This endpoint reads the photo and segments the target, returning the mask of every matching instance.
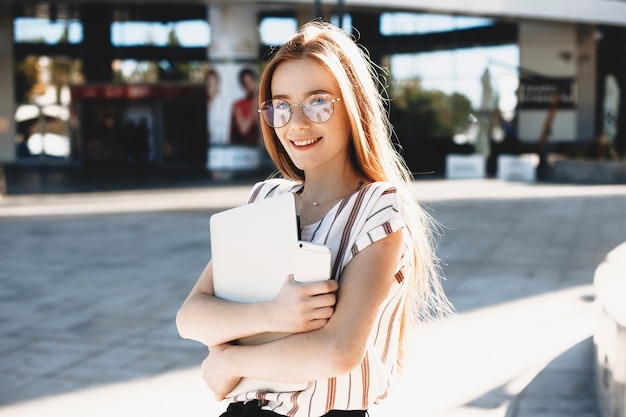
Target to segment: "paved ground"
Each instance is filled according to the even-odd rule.
[[[174,315],[209,257],[209,215],[243,201],[250,184],[99,193],[14,195],[0,198],[0,417],[217,416],[224,405],[214,402],[203,386],[197,369],[205,351],[198,344],[178,338],[174,323]],[[446,290],[459,311],[458,317],[423,326],[417,334],[415,348],[403,382],[385,404],[371,410],[372,417],[410,415],[414,416],[597,417],[592,381],[593,343],[596,309],[592,284],[594,270],[606,253],[626,239],[626,187],[506,183],[495,180],[473,181],[428,180],[415,183],[415,193],[446,228],[438,251],[445,264]]]

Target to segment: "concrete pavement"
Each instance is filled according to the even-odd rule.
[[[198,344],[178,338],[173,316],[209,258],[209,216],[214,212],[241,203],[246,195],[250,184],[223,187],[195,187],[80,194],[19,195],[0,198],[0,417],[57,416],[218,416],[225,404],[214,402],[203,386],[198,367],[206,351]],[[415,194],[445,227],[438,252],[444,263],[445,289],[460,313],[457,317],[424,325],[418,331],[405,375],[387,402],[371,410],[372,417],[410,415],[432,417],[480,416],[527,417],[597,417],[592,381],[593,346],[591,341],[596,315],[592,282],[594,269],[611,249],[626,240],[626,187],[508,183],[495,180],[466,181],[422,180],[415,183]]]

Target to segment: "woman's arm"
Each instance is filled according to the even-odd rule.
[[[343,273],[334,313],[325,326],[313,331],[297,334],[262,345],[250,346],[221,346],[213,348],[203,364],[205,380],[218,399],[224,398],[242,376],[297,383],[346,374],[361,362],[365,352],[367,340],[380,307],[395,279],[395,274],[404,246],[402,231],[398,231],[368,246],[350,261]]]
[[[285,283],[277,297],[271,301],[259,303],[241,303],[228,301],[214,297],[212,266],[210,261],[189,295],[177,313],[176,322],[181,337],[198,341],[209,347],[230,342],[245,337],[267,332],[280,333],[294,333],[311,331],[324,326],[333,312],[333,307],[336,300],[334,292],[337,288],[337,283],[331,280],[317,283],[305,284],[297,283],[290,278]]]

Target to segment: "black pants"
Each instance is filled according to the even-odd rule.
[[[285,417],[281,415],[267,410],[262,410],[257,400],[254,400],[247,403],[232,403],[228,406],[227,411],[220,416],[221,417]],[[333,410],[321,417],[365,417],[368,415],[366,410],[345,411],[341,410]]]

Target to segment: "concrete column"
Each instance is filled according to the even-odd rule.
[[[14,66],[13,51],[13,15],[11,5],[2,4],[0,7],[0,171],[3,164],[15,162],[16,157],[15,153],[14,132],[14,115],[15,111],[14,76],[13,70]],[[4,175],[0,172],[0,183]]]
[[[596,101],[598,96],[597,85],[597,79],[598,75],[597,66],[597,31],[594,26],[586,25],[581,25],[577,27],[577,50],[578,78],[578,90],[577,123],[578,138],[585,140],[594,138],[598,130],[596,124],[596,111],[597,105]]]
[[[256,98],[256,87],[258,80],[258,53],[260,41],[258,26],[257,8],[251,4],[230,4],[225,2],[209,6],[208,12],[211,31],[211,41],[208,53],[210,68],[207,78],[208,96],[208,138],[209,144],[208,169],[221,175],[229,176],[238,171],[254,171],[259,168],[261,157],[261,143],[259,134]],[[240,106],[252,127],[246,131],[237,131],[237,123],[234,119],[236,106]],[[248,94],[245,86],[253,82],[252,103],[238,103]]]
[[[83,72],[87,82],[104,82],[109,83],[113,81],[113,70],[111,65],[113,57],[113,47],[111,41],[110,30],[113,19],[113,6],[108,4],[82,4],[80,11],[83,24],[83,33],[84,37],[83,44],[85,48],[83,52]]]
[[[379,65],[383,63],[384,56],[388,55],[385,51],[381,49],[380,16],[378,13],[368,12],[356,12],[352,14],[352,24],[359,33],[359,42],[368,49],[372,61]]]
[[[314,8],[309,4],[300,4],[296,6],[296,11],[297,28],[298,28],[315,18],[315,12]]]

